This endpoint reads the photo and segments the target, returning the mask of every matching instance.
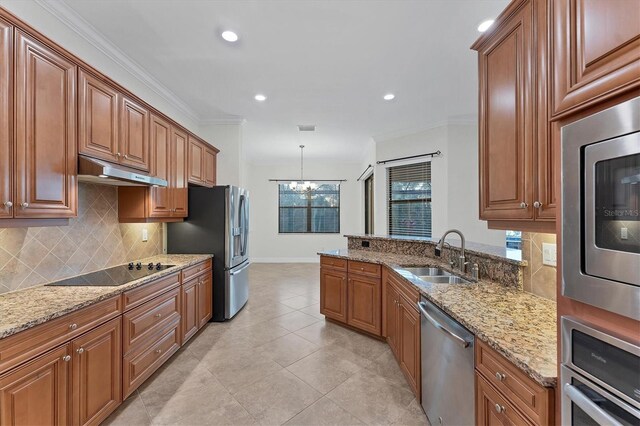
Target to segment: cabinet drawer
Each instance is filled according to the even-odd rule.
[[[381,273],[381,266],[377,264],[367,263],[365,262],[351,261],[351,259],[348,263],[348,267],[349,273],[352,273],[377,277],[380,277]]]
[[[488,346],[483,342],[476,340],[476,369],[500,392],[514,405],[538,424],[548,424],[553,402],[553,389],[543,387],[528,377],[515,366]]]
[[[149,337],[168,324],[180,319],[180,286],[164,294],[157,298],[127,312],[123,316],[124,325],[123,352],[127,354]]]
[[[176,321],[168,327],[158,332],[148,344],[143,346],[132,352],[124,357],[123,368],[123,400],[127,397],[138,387],[169,358],[180,348],[179,337],[179,321]]]
[[[180,277],[178,272],[177,272],[166,277],[161,278],[124,293],[124,310],[127,311],[148,301],[171,289],[180,285]]]
[[[183,282],[184,282],[192,278],[207,270],[207,269],[211,269],[212,265],[212,261],[213,260],[209,259],[205,261],[190,267],[183,270],[182,275],[183,273]]]
[[[120,297],[117,296],[92,305],[77,311],[0,340],[0,373],[5,371],[52,348],[70,340],[79,335],[119,315],[122,311]]]
[[[411,284],[404,282],[404,280],[396,277],[393,271],[389,270],[387,275],[389,280],[396,288],[400,294],[404,296],[407,302],[413,302],[413,308],[417,309],[416,305],[420,299],[419,291],[416,287]]]
[[[346,271],[347,267],[347,260],[338,258],[325,256],[321,256],[320,260],[321,266],[344,270]]]
[[[510,404],[510,401],[504,397],[480,375],[476,375],[476,425],[522,425],[528,426],[533,424],[530,420],[524,416]]]

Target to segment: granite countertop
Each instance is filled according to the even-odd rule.
[[[488,281],[482,281],[470,284],[438,284],[426,283],[407,271],[403,271],[401,267],[418,266],[436,266],[452,271],[448,264],[435,259],[398,254],[344,249],[324,251],[317,254],[385,265],[393,269],[399,277],[417,287],[420,293],[466,327],[479,339],[501,354],[538,383],[546,387],[555,387],[557,380],[557,352],[556,305],[553,301],[531,294]]]
[[[18,291],[0,294],[0,339],[4,338],[106,299],[132,289],[213,257],[212,255],[157,255],[142,260],[143,263],[158,262],[175,266],[120,286],[104,286],[100,287],[80,286],[38,286]]]

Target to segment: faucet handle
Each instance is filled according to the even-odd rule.
[[[472,273],[471,273],[473,280],[478,281],[479,279],[479,265],[476,263],[474,263],[472,267]]]

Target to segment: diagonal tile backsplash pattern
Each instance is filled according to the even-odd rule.
[[[55,227],[0,228],[0,293],[21,289],[151,256],[162,253],[163,236],[161,224],[118,224],[117,205],[117,187],[79,183],[78,217],[70,220],[69,226]],[[148,242],[142,242],[142,228],[148,229]]]
[[[522,232],[522,258],[528,262],[528,266],[524,271],[524,290],[548,299],[556,300],[556,285],[557,279],[556,275],[557,271],[556,267],[543,264],[542,243],[556,244],[556,234],[532,233]]]

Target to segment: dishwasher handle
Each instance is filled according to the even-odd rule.
[[[455,340],[465,348],[469,347],[470,343],[466,340],[448,329],[441,324],[428,313],[425,308],[426,304],[422,301],[417,303],[418,308],[428,321],[436,328],[440,330]]]

